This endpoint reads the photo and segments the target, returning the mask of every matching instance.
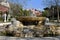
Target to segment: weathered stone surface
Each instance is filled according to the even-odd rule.
[[[20,18],[16,18],[20,21],[39,21],[47,19],[44,17],[35,17],[23,16],[18,17]]]
[[[59,36],[60,34],[60,27],[56,27],[56,32]]]
[[[27,28],[32,29],[36,26],[34,25],[31,25],[27,26]]]
[[[11,21],[13,26],[18,27],[23,27],[23,24],[19,21],[14,18],[12,18]]]
[[[34,36],[43,37],[44,33],[44,29],[45,30],[43,25],[38,25],[40,26],[35,26],[33,30],[34,30]]]

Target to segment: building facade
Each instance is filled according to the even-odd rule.
[[[4,20],[5,23],[7,20],[8,13],[10,8],[9,3],[5,0],[3,1],[1,1],[0,4],[0,18],[1,16]]]
[[[42,12],[36,9],[27,9],[31,11],[30,16],[34,16],[38,17],[42,16]]]

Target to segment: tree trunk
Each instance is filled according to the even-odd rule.
[[[57,22],[59,22],[59,11],[57,6]]]
[[[51,9],[53,9],[53,13],[52,11],[53,15],[52,17],[54,21],[54,8]]]

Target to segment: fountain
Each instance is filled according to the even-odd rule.
[[[47,18],[45,17],[37,17],[25,16],[19,16],[21,17],[17,17],[17,20],[21,21],[22,23],[23,21],[23,25],[25,22],[25,24],[30,22],[31,24],[35,24],[37,22],[38,25],[39,21],[43,21]],[[28,23],[28,25],[29,25],[29,24]]]

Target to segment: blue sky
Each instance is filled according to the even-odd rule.
[[[29,0],[24,7],[24,9],[31,9],[32,8],[37,9],[42,11],[45,6],[44,4],[43,6],[43,0]],[[17,2],[20,2],[21,1],[22,3],[22,0],[17,0]],[[15,0],[12,1],[16,2]]]
[[[43,0],[30,0],[32,1],[28,1],[26,6],[24,8],[28,9],[33,8],[40,10],[44,10],[42,9],[46,6],[44,5],[43,4]]]

